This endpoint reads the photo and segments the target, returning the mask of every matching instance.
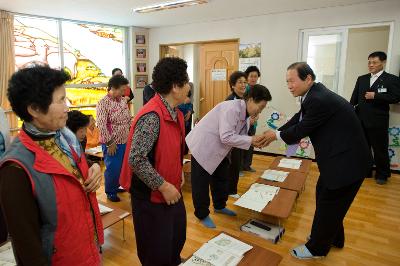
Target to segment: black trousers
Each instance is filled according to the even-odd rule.
[[[243,150],[236,148],[232,148],[231,152],[230,153],[230,161],[228,173],[229,173],[228,180],[229,178],[228,191],[228,195],[235,194],[237,194],[237,189],[239,178],[239,174],[241,169],[243,153]]]
[[[185,206],[182,198],[178,203],[171,205],[153,203],[147,200],[143,200],[137,199],[131,196],[134,226],[138,256],[140,261],[143,266],[152,266],[156,265],[165,266],[175,266],[181,264],[180,254],[183,248],[186,238],[186,229],[187,223]]]
[[[253,145],[252,147],[251,145],[249,150],[243,150],[243,154],[242,167],[243,170],[249,170],[252,164],[252,162],[254,149]],[[256,132],[256,127],[253,125],[251,125],[249,129],[248,134],[250,136],[254,136]]]
[[[209,191],[209,187],[211,187],[211,192],[213,203],[215,209],[221,209],[225,208],[228,197],[228,183],[229,181],[227,175],[229,165],[229,161],[225,157],[211,176],[196,160],[192,154],[191,163],[191,173],[192,193],[192,197],[193,203],[195,210],[195,216],[201,220],[205,218],[209,215],[209,208],[210,202]]]
[[[344,233],[343,220],[355,197],[364,179],[362,179],[348,186],[337,189],[329,189],[321,183],[321,178],[319,178],[316,188],[316,207],[311,232],[311,238],[305,245],[314,256],[323,256],[327,255],[332,244],[338,247],[343,247],[345,238]]]
[[[390,175],[390,161],[388,153],[388,145],[389,141],[388,136],[388,128],[364,128],[364,130],[370,149],[372,148],[374,161],[376,168],[376,172],[375,179],[382,179],[386,180]]]

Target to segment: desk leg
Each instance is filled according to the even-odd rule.
[[[279,217],[278,220],[278,234],[279,238],[278,239],[278,243],[281,239],[281,234],[280,229],[281,231],[281,225]]]
[[[123,236],[123,241],[126,241],[125,236],[125,219],[123,219],[122,223],[123,221],[123,234],[122,232]]]

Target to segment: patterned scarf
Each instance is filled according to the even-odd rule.
[[[71,148],[73,148],[79,158],[81,156],[82,150],[81,146],[76,136],[71,130],[66,127],[60,129],[56,131],[43,132],[36,128],[33,124],[28,122],[24,122],[23,127],[28,133],[34,136],[39,138],[48,137],[55,137],[55,141],[60,148],[68,157],[74,167],[76,167],[76,163],[72,154]]]

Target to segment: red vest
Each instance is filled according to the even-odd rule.
[[[160,125],[159,136],[155,148],[155,161],[153,166],[158,173],[168,182],[175,186],[180,192],[180,187],[182,180],[182,164],[185,139],[184,117],[181,111],[177,110],[177,123],[173,120],[169,112],[162,101],[159,94],[156,94],[138,113],[132,123],[128,139],[127,146],[124,157],[120,178],[120,185],[129,191],[134,170],[130,166],[128,161],[133,135],[137,121],[144,115],[150,112],[156,112],[160,119]],[[166,203],[161,193],[158,191],[152,191],[150,201],[156,203]]]
[[[86,193],[78,179],[68,171],[55,159],[28,136],[22,129],[20,133],[13,143],[9,151],[0,163],[0,167],[7,162],[17,163],[26,172],[30,179],[32,187],[32,192],[35,196],[38,203],[40,214],[42,218],[41,227],[42,248],[51,265],[64,266],[74,265],[79,266],[100,266],[100,258],[99,249],[95,242],[95,229],[97,233],[99,246],[104,243],[103,227],[95,192],[91,193]],[[76,162],[84,180],[88,179],[88,167],[84,152],[79,159],[75,152]],[[32,162],[27,163],[29,157]]]

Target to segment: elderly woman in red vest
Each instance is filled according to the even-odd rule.
[[[152,77],[157,94],[139,111],[132,124],[124,159],[124,163],[120,183],[124,187],[130,190],[137,250],[140,261],[144,266],[165,265],[177,265],[181,264],[180,253],[186,240],[186,212],[181,193],[182,177],[182,163],[184,148],[185,127],[183,113],[176,107],[185,100],[189,90],[187,67],[186,62],[179,58],[165,58],[160,60],[154,69]]]
[[[36,66],[20,70],[13,75],[9,81],[8,98],[15,113],[24,121],[22,129],[0,161],[0,201],[8,229],[12,239],[15,257],[18,265],[89,266],[101,265],[100,246],[104,241],[102,225],[95,191],[100,187],[101,173],[99,165],[94,164],[89,168],[80,144],[74,133],[65,127],[67,118],[66,93],[64,83],[70,78],[65,72],[52,69],[46,66]]]

